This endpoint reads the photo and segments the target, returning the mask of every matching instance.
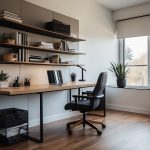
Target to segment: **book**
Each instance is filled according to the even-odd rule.
[[[22,20],[20,17],[12,15],[4,14],[0,13],[0,17],[8,17],[20,20]]]
[[[14,13],[3,9],[4,10],[0,10],[0,14],[12,15],[13,16],[19,17],[20,16]]]
[[[61,40],[62,46],[61,45],[61,50],[65,51],[69,51],[69,49],[68,42],[63,40]]]
[[[14,21],[20,23],[22,23],[22,20],[10,17],[6,16],[2,16],[4,17],[0,17],[0,19],[6,19]]]

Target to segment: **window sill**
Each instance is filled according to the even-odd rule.
[[[128,89],[141,90],[150,90],[150,87],[146,86],[127,86],[124,88],[120,88],[118,89]],[[115,85],[108,85],[105,87],[112,88],[118,88],[117,86]]]

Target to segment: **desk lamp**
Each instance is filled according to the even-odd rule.
[[[79,65],[76,66],[80,68],[81,68],[82,77],[83,78],[78,81],[85,81],[84,76],[84,71],[86,71],[86,69],[85,69]]]

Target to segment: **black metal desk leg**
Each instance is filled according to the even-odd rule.
[[[43,93],[39,93],[40,95],[40,138],[39,139],[31,136],[28,136],[28,140],[29,139],[35,142],[39,143],[43,143]]]
[[[40,93],[40,142],[43,142],[43,93]]]
[[[80,95],[80,88],[78,88],[78,95]]]
[[[71,95],[72,97],[71,88],[69,91],[69,102],[71,102],[71,97],[72,99]]]

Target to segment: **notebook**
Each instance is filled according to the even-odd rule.
[[[56,85],[63,85],[63,80],[61,70],[48,70],[47,72],[49,83],[49,84]]]

